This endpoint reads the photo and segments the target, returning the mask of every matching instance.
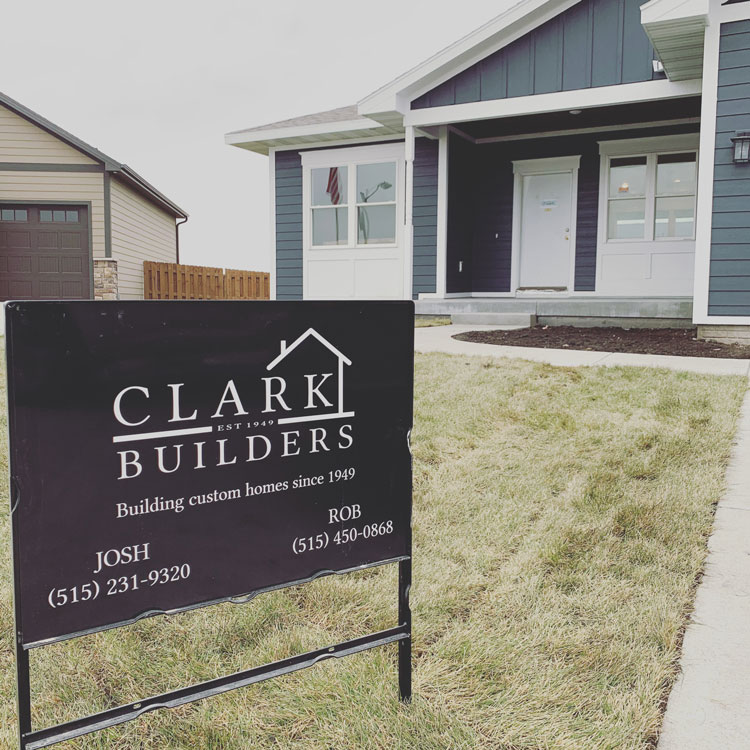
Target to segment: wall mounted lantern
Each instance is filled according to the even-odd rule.
[[[737,164],[750,163],[750,131],[737,131],[734,137],[730,138],[733,144],[733,162]]]

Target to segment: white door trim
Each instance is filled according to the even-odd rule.
[[[575,281],[576,233],[578,187],[578,175],[581,155],[513,161],[514,184],[513,193],[513,210],[511,256],[511,283],[510,292],[511,296],[517,295],[520,276],[520,264],[523,194],[523,180],[525,176],[532,175],[569,173],[571,177],[570,258],[570,271],[567,291],[562,296],[568,296],[574,293]]]

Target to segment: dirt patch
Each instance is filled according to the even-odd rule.
[[[537,326],[532,328],[507,331],[497,330],[473,331],[457,334],[452,338],[464,341],[499,345],[609,352],[742,359],[750,359],[750,346],[717,343],[697,339],[696,328],[682,329],[650,329],[596,328],[581,328],[570,326]]]

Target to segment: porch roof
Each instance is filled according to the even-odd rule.
[[[343,107],[284,120],[264,125],[231,132],[225,135],[225,143],[263,154],[268,154],[270,148],[286,148],[305,145],[384,136],[403,137],[404,130],[400,122],[387,126],[359,114],[356,105]]]
[[[641,7],[641,22],[655,49],[670,80],[677,81],[702,77],[705,29],[709,21],[709,0],[651,0]]]

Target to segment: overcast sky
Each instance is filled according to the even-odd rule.
[[[441,7],[433,0],[381,0],[370,5],[352,0],[284,0],[268,3],[234,0],[121,0],[117,3],[94,0],[47,1],[3,4],[0,52],[0,90],[114,158],[128,164],[190,214],[189,222],[181,229],[181,262],[258,270],[269,270],[269,185],[267,157],[224,145],[223,133],[304,114],[352,104],[514,4],[514,0],[470,0]]]

